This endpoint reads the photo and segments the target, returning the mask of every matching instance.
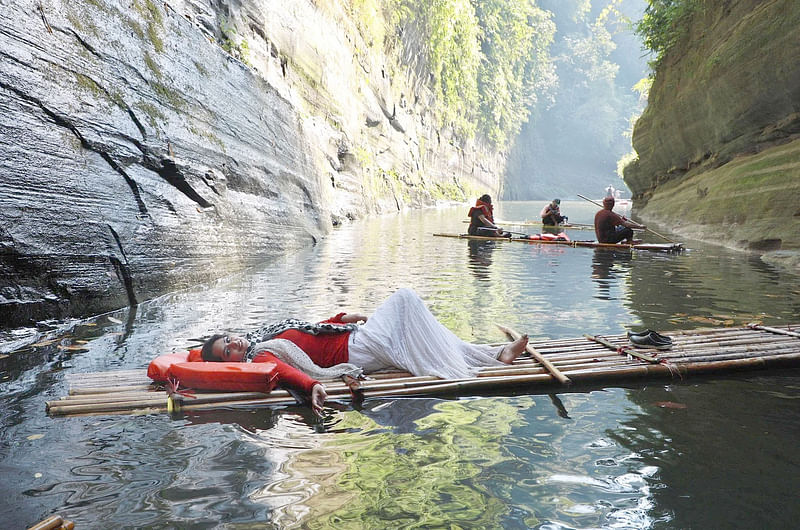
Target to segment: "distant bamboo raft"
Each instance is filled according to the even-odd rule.
[[[684,250],[683,243],[637,243],[633,244],[617,243],[600,243],[596,241],[586,240],[562,240],[554,239],[550,240],[544,239],[533,239],[526,237],[509,237],[483,236],[464,234],[440,233],[434,233],[432,236],[475,240],[498,241],[509,241],[543,245],[559,245],[571,247],[580,247],[599,248],[623,250],[640,250],[666,252],[679,252]]]
[[[800,324],[780,328],[752,325],[739,328],[711,328],[670,332],[674,344],[671,350],[634,349],[624,335],[582,337],[565,339],[530,341],[528,351],[544,358],[548,367],[531,357],[521,357],[512,365],[481,369],[476,377],[457,380],[444,380],[433,377],[416,377],[404,372],[383,372],[370,375],[370,379],[359,382],[358,398],[433,395],[451,395],[470,392],[489,393],[520,387],[531,393],[551,392],[567,383],[573,388],[582,385],[598,385],[658,378],[681,379],[691,375],[800,366]],[[46,403],[47,412],[53,416],[156,413],[168,411],[167,394],[163,388],[150,382],[143,369],[69,375],[70,395]],[[241,406],[295,404],[294,398],[285,390],[275,390],[269,394],[247,393],[196,392],[196,399],[175,395],[173,399],[181,409],[188,410]],[[352,400],[351,388],[339,379],[324,382],[330,400]]]

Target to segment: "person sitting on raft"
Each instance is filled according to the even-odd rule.
[[[543,225],[554,226],[561,224],[567,220],[567,216],[562,216],[560,212],[560,199],[557,198],[543,208],[540,214]]]
[[[203,360],[221,362],[274,362],[277,366],[279,384],[309,396],[313,411],[320,415],[328,393],[318,379],[346,376],[357,377],[362,374],[389,369],[399,369],[417,376],[433,376],[445,379],[460,379],[474,376],[480,367],[502,366],[511,363],[527,348],[528,336],[524,335],[513,342],[498,347],[466,343],[436,320],[419,296],[411,289],[401,288],[384,301],[369,319],[364,315],[342,313],[316,324],[294,320],[287,320],[263,327],[246,337],[217,333],[205,341],[200,352]]]
[[[616,200],[612,197],[606,197],[603,201],[603,209],[597,212],[595,216],[594,223],[597,240],[601,243],[618,243],[624,241],[629,244],[634,244],[632,228],[641,229],[645,229],[645,226],[619,215],[612,211]]]
[[[511,237],[511,234],[501,229],[494,223],[493,214],[493,208],[490,195],[484,194],[476,201],[476,205],[470,209],[468,215],[471,219],[468,231],[468,235],[473,235],[495,237]]]

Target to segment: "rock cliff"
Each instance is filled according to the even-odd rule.
[[[159,2],[150,0],[4,0],[0,31],[0,217],[0,327],[26,325],[45,318],[81,315],[117,308],[239,270],[296,247],[311,244],[342,219],[433,203],[439,199],[463,200],[483,191],[497,193],[501,184],[492,169],[503,166],[503,155],[453,137],[435,124],[430,91],[413,71],[363,38],[357,24],[337,1],[291,0],[287,2],[186,0]]]
[[[797,254],[800,249],[800,73],[800,39],[797,28],[800,23],[800,5],[794,0],[707,0],[695,10],[686,33],[658,66],[646,109],[634,128],[633,144],[639,159],[625,169],[625,181],[633,192],[637,213],[642,219],[673,228],[678,233],[740,249],[768,252],[767,259],[787,257],[798,267]]]

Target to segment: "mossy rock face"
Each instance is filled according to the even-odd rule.
[[[800,135],[800,60],[800,41],[797,37],[800,15],[795,0],[742,0],[735,2],[712,0],[696,11],[685,37],[673,48],[658,67],[646,109],[634,128],[633,144],[639,158],[624,169],[625,180],[638,200],[640,215],[677,227],[692,236],[720,240],[732,247],[766,251],[775,247],[798,248],[798,205],[797,162],[800,157],[795,141]]]
[[[707,3],[705,9],[698,10],[683,41],[672,50],[659,67],[651,90],[647,108],[634,128],[633,145],[639,156],[638,164],[626,168],[625,179],[635,195],[642,195],[661,179],[673,178],[700,164],[720,164],[741,153],[751,153],[760,147],[800,133],[800,115],[797,111],[800,98],[800,41],[797,37],[797,28],[800,24],[800,13],[795,0],[768,1],[746,0],[733,3],[716,0]]]
[[[690,237],[720,244],[730,247],[760,252],[777,251],[800,252],[800,139],[752,155],[740,156],[721,166],[708,171],[698,170],[688,173],[679,179],[673,179],[659,186],[644,206],[637,209],[637,214],[642,218],[672,227],[675,232]]]

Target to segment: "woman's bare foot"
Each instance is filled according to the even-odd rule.
[[[510,364],[526,350],[529,338],[527,334],[524,334],[514,341],[508,344],[502,349],[498,359],[506,364]]]

